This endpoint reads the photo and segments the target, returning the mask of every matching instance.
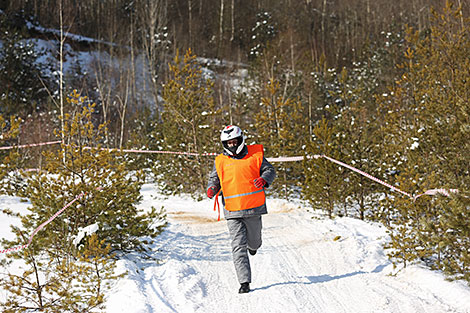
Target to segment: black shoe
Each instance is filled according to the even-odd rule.
[[[257,253],[257,250],[252,250],[248,248],[248,252],[251,253],[249,254],[253,256],[254,255]]]
[[[239,291],[240,294],[244,293],[248,293],[250,290],[250,288],[249,283],[242,283],[240,288]]]

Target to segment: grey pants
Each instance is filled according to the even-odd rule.
[[[257,250],[261,246],[262,242],[261,232],[262,228],[262,221],[261,216],[227,219],[227,223],[231,240],[233,259],[238,280],[240,284],[246,282],[251,283],[251,269],[247,251],[247,247],[253,250]]]

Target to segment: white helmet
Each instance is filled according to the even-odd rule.
[[[221,138],[220,136],[223,146],[224,150],[230,155],[235,156],[239,154],[243,149],[245,145],[245,139],[242,131],[238,126],[230,125],[231,126],[227,126],[222,130],[221,134]],[[236,145],[231,147],[228,146],[227,141],[232,140],[232,139],[236,139],[238,140]]]

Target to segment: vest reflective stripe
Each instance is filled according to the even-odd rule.
[[[227,197],[224,197],[224,199],[229,199],[233,198],[238,197],[249,195],[257,193],[262,192],[265,190],[263,189],[260,190],[248,193],[235,195]]]
[[[222,154],[216,157],[215,163],[221,186],[225,202],[225,208],[230,211],[236,211],[259,207],[265,203],[265,196],[264,189],[255,188],[253,180],[260,176],[260,170],[263,159],[263,145],[249,145],[247,155],[242,159],[234,159]]]

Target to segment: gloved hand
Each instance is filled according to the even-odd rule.
[[[256,188],[261,188],[265,186],[267,182],[261,177],[254,179],[254,184]]]
[[[207,189],[207,195],[209,199],[212,199],[216,193],[216,188],[215,186],[211,186],[211,187]]]

